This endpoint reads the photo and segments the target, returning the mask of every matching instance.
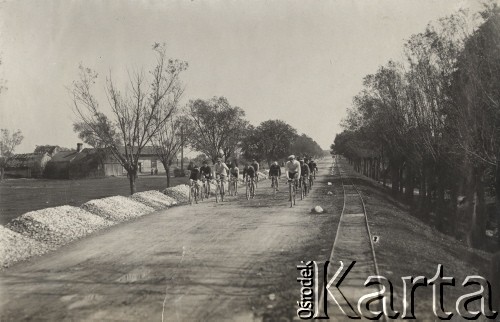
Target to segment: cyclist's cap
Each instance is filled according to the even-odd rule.
[[[290,159],[295,159],[295,155],[291,155],[287,158]]]

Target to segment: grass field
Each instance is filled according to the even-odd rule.
[[[127,177],[108,177],[106,178],[71,180],[20,179],[6,179],[0,183],[0,225],[5,225],[12,219],[30,211],[51,207],[65,205],[78,206],[92,199],[101,198],[118,195],[129,196],[130,192],[129,183]],[[136,188],[137,192],[152,190],[162,190],[166,188],[166,176],[139,176],[136,182]],[[171,178],[171,186],[187,183],[187,177],[182,178]]]

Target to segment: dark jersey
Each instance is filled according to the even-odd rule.
[[[247,166],[249,167],[245,167],[243,171],[243,177],[244,177],[248,176],[253,178],[255,176],[256,172],[254,168],[252,167],[254,166]]]
[[[310,161],[312,162],[309,162],[309,167],[311,171],[317,170],[317,166],[315,162],[314,161]]]
[[[191,171],[189,180],[199,180],[200,178],[200,169],[198,168],[193,168]]]
[[[281,167],[278,165],[272,164],[269,169],[269,176],[281,176]]]
[[[202,166],[200,169],[200,171],[201,175],[206,177],[209,178],[211,177],[212,171],[210,166],[206,165],[207,166]]]
[[[260,171],[259,170],[259,163],[256,161],[251,164],[251,165],[256,172]]]
[[[307,164],[303,164],[301,167],[301,176],[309,176],[310,174],[310,170],[308,165]]]
[[[232,168],[230,168],[230,173],[232,177],[238,178],[239,173],[239,169],[236,167]]]

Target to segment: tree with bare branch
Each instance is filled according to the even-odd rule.
[[[170,187],[170,167],[173,161],[180,149],[186,142],[186,136],[182,135],[182,128],[186,126],[186,117],[182,111],[175,111],[160,128],[152,138],[151,142],[154,148],[154,150],[159,159],[162,163],[166,171],[167,181],[167,187]]]
[[[166,55],[166,45],[155,43],[153,49],[156,55],[156,64],[147,76],[144,71],[140,71],[128,74],[130,89],[123,92],[118,89],[110,73],[106,80],[105,88],[109,107],[111,111],[110,116],[106,114],[93,93],[92,89],[98,79],[98,74],[89,68],[80,66],[80,78],[74,82],[71,90],[74,112],[78,119],[74,126],[80,136],[86,143],[96,147],[101,147],[113,155],[124,168],[129,178],[131,195],[135,192],[135,183],[137,176],[139,158],[142,150],[152,139],[170,118],[183,93],[183,86],[179,76],[187,67],[187,63],[179,60],[168,59]]]
[[[0,180],[3,180],[6,165],[9,159],[14,155],[14,151],[17,146],[20,145],[24,137],[19,129],[12,133],[7,129],[1,129],[0,144]]]

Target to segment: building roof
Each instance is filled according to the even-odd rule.
[[[40,161],[45,157],[48,157],[47,153],[38,154],[36,153],[26,153],[24,154],[17,154],[13,156],[7,160],[6,167],[13,168],[19,168],[32,166],[35,162]]]
[[[80,152],[74,151],[65,151],[56,153],[52,158],[51,162],[77,162],[85,159],[94,158],[100,156],[106,159],[109,159],[109,154],[105,154],[105,150],[101,149],[91,148],[83,148]],[[98,153],[101,152],[101,155]]]
[[[143,156],[151,156],[156,155],[155,148],[152,146],[145,146],[141,151],[140,155]],[[124,154],[125,152],[125,148],[124,146],[120,146],[118,149],[121,154]],[[134,147],[134,151],[136,151],[136,149],[138,148]]]
[[[54,152],[65,151],[70,151],[70,149],[61,147],[56,145],[43,145],[39,146],[36,146],[35,150],[34,151],[35,154],[44,154],[42,153],[54,154]]]
[[[50,162],[70,162],[78,153],[79,152],[73,151],[63,151],[55,154],[52,158]]]

